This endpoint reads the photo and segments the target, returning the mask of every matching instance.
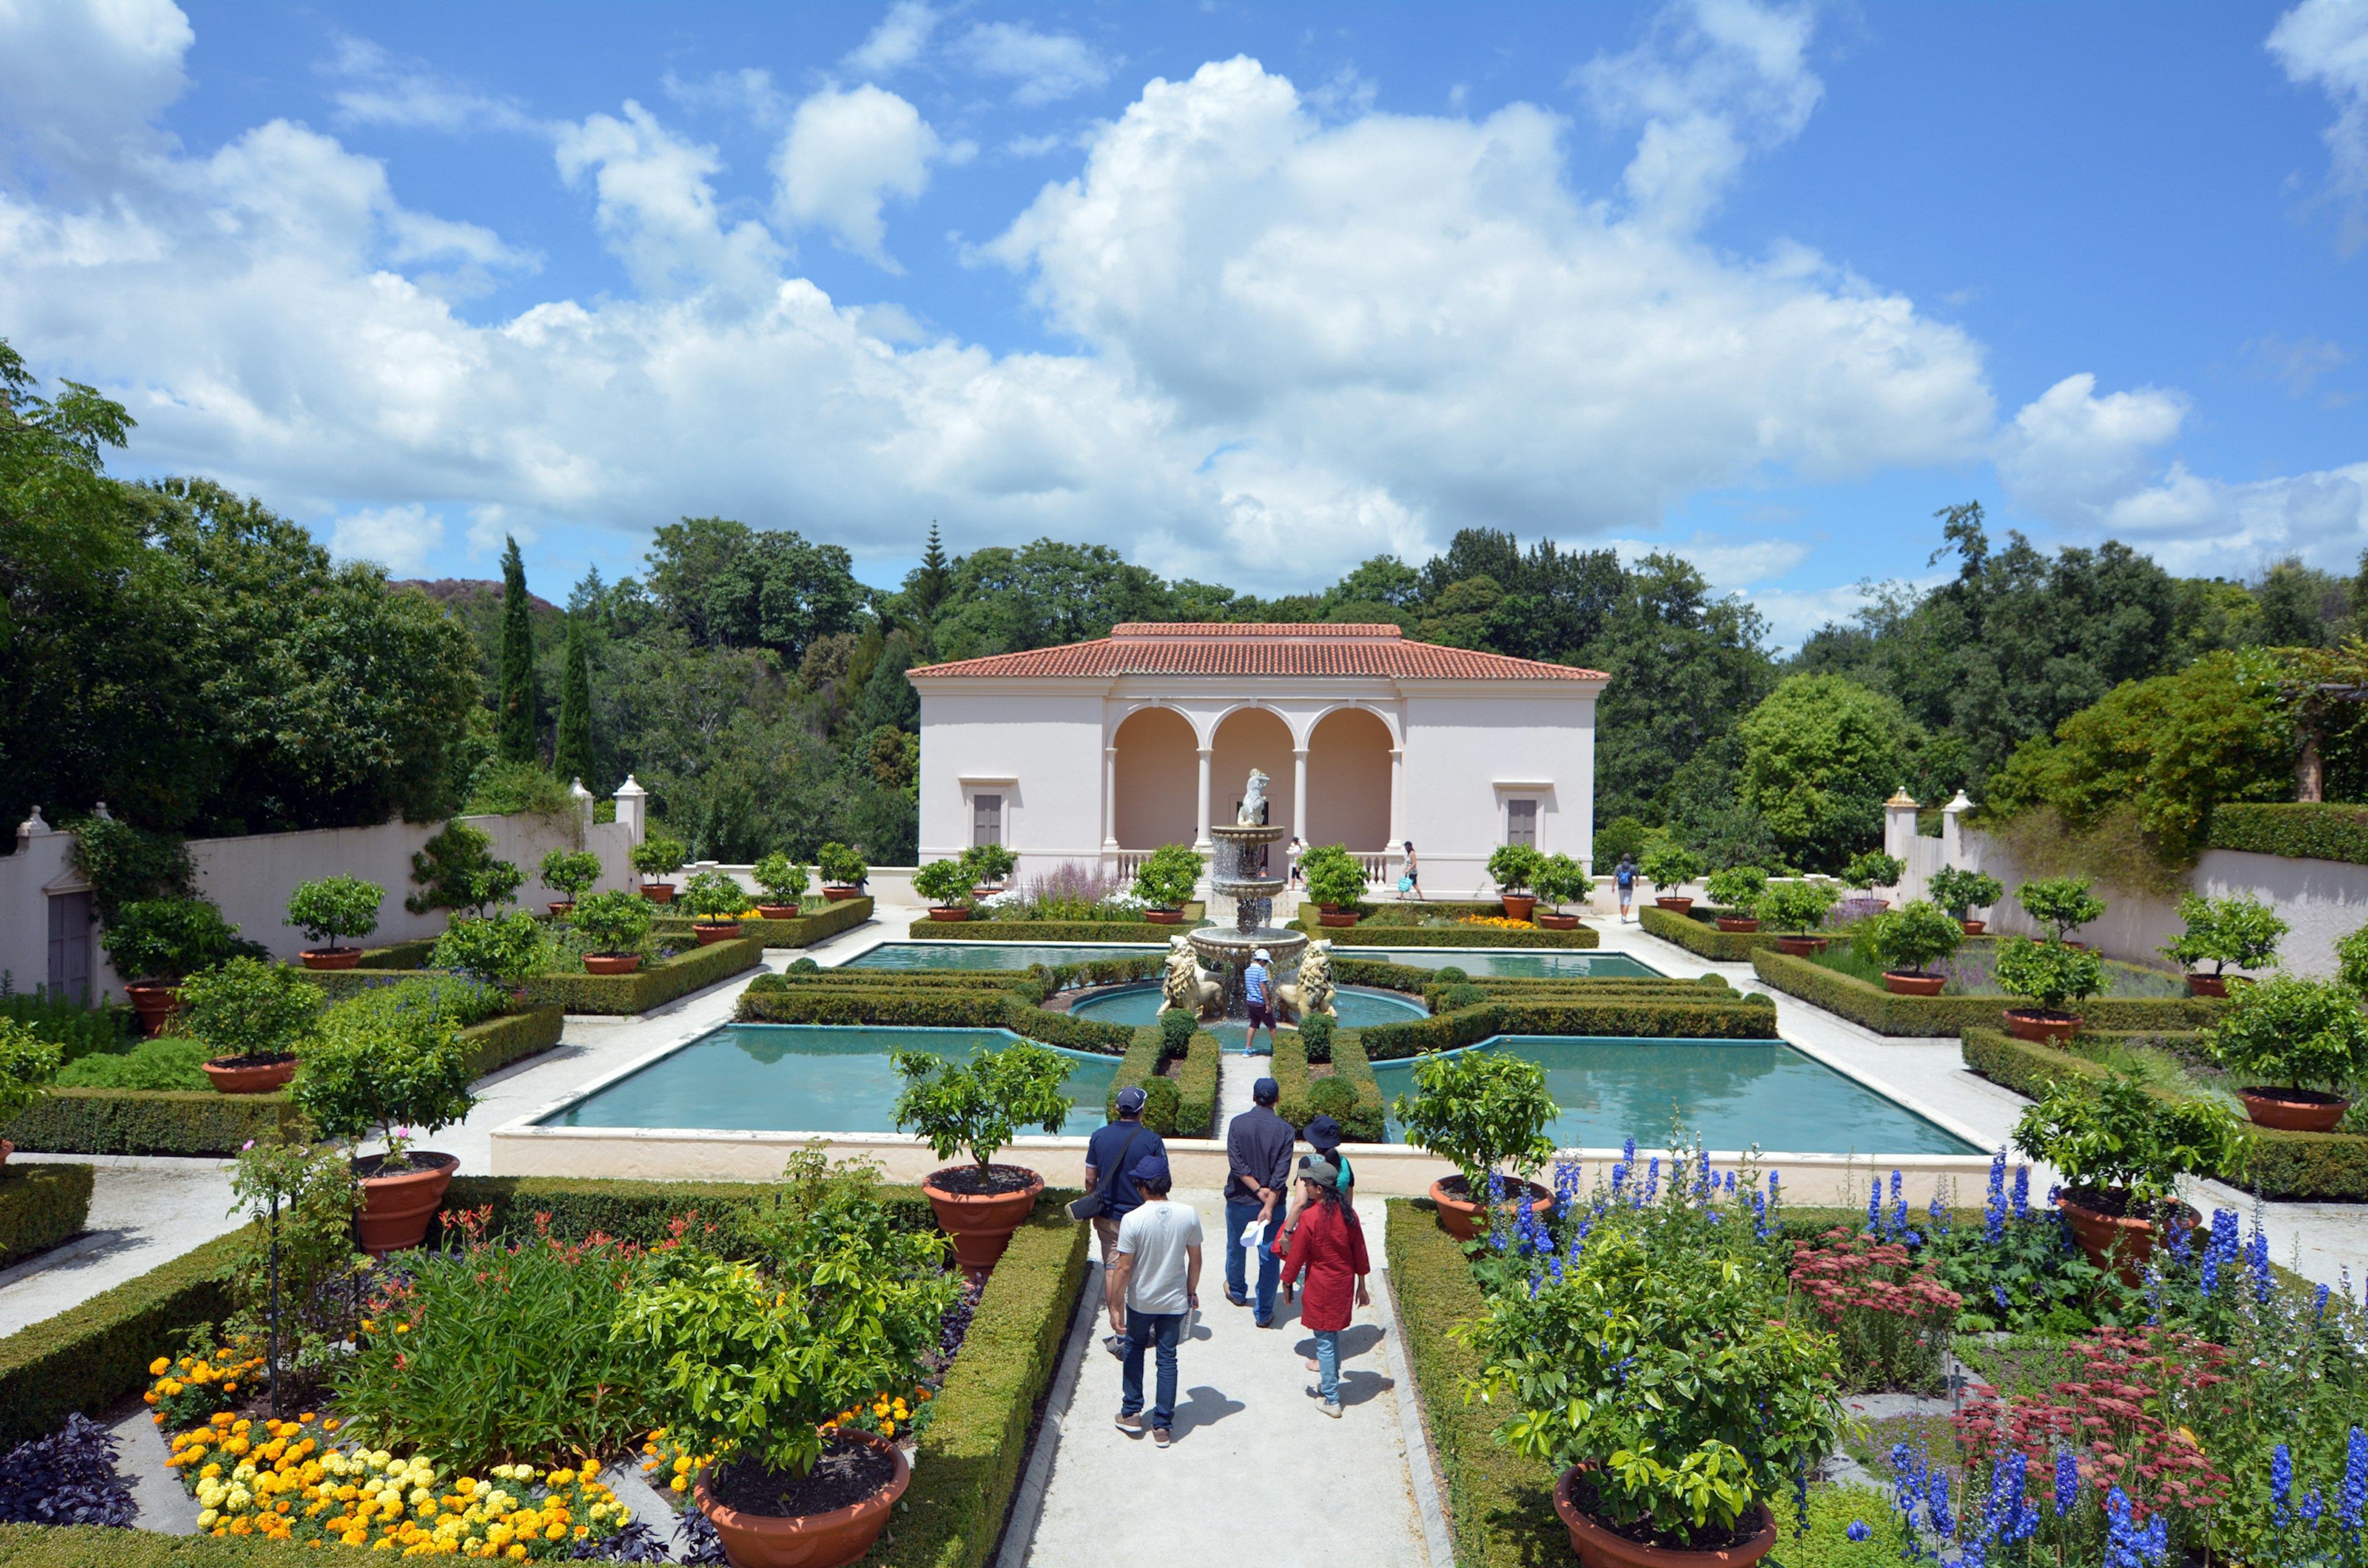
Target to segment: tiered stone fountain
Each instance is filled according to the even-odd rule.
[[[1242,973],[1254,953],[1263,947],[1269,954],[1271,972],[1279,979],[1293,972],[1309,939],[1303,933],[1269,925],[1275,896],[1284,891],[1285,880],[1261,871],[1262,855],[1288,836],[1286,828],[1263,823],[1267,775],[1254,769],[1235,825],[1212,825],[1211,914],[1217,923],[1190,932],[1189,942],[1201,965],[1224,977],[1221,1008],[1228,1016],[1243,1016]],[[1230,904],[1232,926],[1223,923]]]

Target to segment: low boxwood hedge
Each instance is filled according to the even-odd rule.
[[[1474,926],[1424,926],[1368,918],[1353,927],[1324,927],[1311,906],[1287,927],[1345,945],[1400,948],[1592,949],[1600,946],[1600,934],[1584,924],[1566,931]]]
[[[2212,1173],[2228,1183],[2271,1199],[2358,1201],[2368,1199],[2368,1136],[2341,1132],[2318,1134],[2262,1128],[2247,1123],[2244,1131],[2250,1159],[2243,1169]],[[1962,1035],[1961,1054],[1967,1068],[2027,1097],[2040,1098],[2059,1083],[2095,1083],[2110,1075],[2107,1068],[2088,1056],[2018,1040],[1998,1028],[1971,1028]],[[2107,1045],[2120,1039],[2151,1042],[2165,1039],[2159,1032],[2139,1035],[2089,1030],[2079,1040]],[[2150,1092],[2171,1098],[2168,1091],[2149,1085]]]
[[[1002,988],[918,987],[908,989],[860,986],[803,985],[743,991],[735,1015],[742,1022],[1004,1028],[1047,1044],[1103,1054],[1122,1055],[1133,1041],[1133,1030],[1126,1026],[1097,1022],[1033,1006]]]
[[[964,920],[958,922],[939,922],[925,917],[912,923],[908,930],[912,939],[932,941],[1055,943],[1086,943],[1117,945],[1155,944],[1165,947],[1172,937],[1189,932],[1190,926],[1139,922]]]
[[[534,1006],[493,1018],[462,1031],[461,1039],[472,1049],[471,1075],[480,1078],[560,1044],[564,1024],[564,1013],[558,1006]]]
[[[1773,1000],[1756,993],[1734,996],[1663,1000],[1646,997],[1590,1000],[1489,1001],[1418,1020],[1370,1027],[1359,1032],[1369,1061],[1395,1060],[1466,1046],[1499,1034],[1607,1037],[1767,1040],[1777,1038]]]
[[[1692,914],[1682,915],[1647,904],[1639,911],[1640,925],[1646,934],[1664,939],[1710,961],[1733,962],[1748,961],[1753,951],[1775,947],[1776,935],[1769,932],[1723,932],[1708,919],[1696,919]],[[1706,906],[1698,906],[1697,913],[1715,916]]]
[[[2207,831],[2208,847],[2291,858],[2321,859],[2368,865],[2368,806],[2345,803],[2227,803],[2214,808]]]
[[[23,1163],[0,1168],[0,1267],[5,1267],[55,1245],[85,1230],[94,1180],[94,1167],[84,1163]]]
[[[534,976],[525,983],[529,1000],[537,1006],[556,1005],[567,1013],[620,1016],[638,1015],[761,963],[763,948],[756,939],[745,937],[682,951],[669,959],[645,962],[631,975],[597,975],[582,972]],[[344,971],[307,971],[306,978],[321,987],[335,1001],[423,971],[369,967]]]
[[[1335,1110],[1349,1142],[1378,1142],[1385,1141],[1385,1108],[1358,1030],[1345,1029],[1334,1033],[1331,1048],[1332,1076],[1349,1084],[1356,1093],[1355,1106],[1345,1114]],[[1303,1130],[1319,1112],[1311,1090],[1318,1080],[1311,1070],[1301,1036],[1294,1030],[1278,1034],[1269,1071],[1281,1089],[1277,1110],[1292,1127]]]
[[[875,902],[868,895],[825,904],[819,911],[780,921],[750,917],[740,922],[742,939],[754,940],[764,949],[804,949],[872,919]],[[692,920],[686,916],[663,916],[653,926],[655,936],[682,939],[692,937]]]
[[[2019,999],[2002,996],[1902,996],[1805,959],[1765,949],[1755,951],[1750,959],[1758,977],[1772,986],[1881,1034],[1901,1037],[1960,1036],[1969,1028],[2000,1028],[2006,1008],[2023,1006]],[[2109,995],[2091,998],[2076,1007],[2092,1028],[2180,1032],[2211,1023],[2219,1003],[2204,998],[2114,998]]]
[[[1190,1040],[1182,1065],[1170,1082],[1177,1092],[1172,1115],[1156,1096],[1146,1107],[1146,1123],[1164,1137],[1207,1139],[1213,1134],[1221,1065],[1221,1041],[1205,1030],[1196,1030]],[[1105,1119],[1116,1120],[1116,1094],[1126,1086],[1148,1087],[1166,1060],[1161,1028],[1156,1024],[1138,1027],[1105,1099]]]
[[[1418,994],[1434,981],[1435,970],[1429,967],[1403,964],[1393,961],[1343,956],[1336,952],[1332,959],[1333,976],[1337,984],[1356,985]]]
[[[751,1225],[778,1209],[787,1189],[780,1183],[669,1182],[584,1178],[494,1176],[461,1174],[453,1178],[427,1244],[445,1244],[444,1215],[481,1213],[492,1235],[522,1240],[543,1231],[563,1241],[579,1241],[598,1232],[620,1241],[647,1245],[671,1238],[677,1219],[687,1219],[700,1244],[730,1257],[754,1257],[760,1248]],[[888,1185],[882,1192],[895,1222],[915,1230],[935,1227],[935,1213],[916,1185]]]
[[[435,945],[436,937],[423,937],[363,949],[357,965],[359,969],[416,971],[426,966]],[[308,971],[308,974],[332,974],[350,971]]]
[[[1736,994],[1725,976],[1712,972],[1693,979],[1625,978],[1581,979],[1477,976],[1460,982],[1429,981],[1420,993],[1435,1011],[1440,997],[1463,986],[1474,987],[1491,998],[1520,1001],[1666,1001],[1733,1000]]]

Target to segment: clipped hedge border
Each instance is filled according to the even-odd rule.
[[[1197,1030],[1190,1040],[1185,1059],[1176,1076],[1178,1096],[1176,1137],[1201,1140],[1218,1135],[1215,1126],[1222,1066],[1222,1042],[1207,1030]]]
[[[1750,959],[1758,977],[1773,987],[1881,1034],[1900,1037],[1959,1037],[1968,1028],[1998,1028],[2004,1009],[2016,1004],[2013,998],[1952,996],[1917,997],[1897,995],[1803,958],[1766,949],[1755,950]],[[2101,995],[2078,1005],[2078,1010],[2092,1028],[2180,1032],[2211,1023],[2220,1004],[2204,998],[2114,998]]]
[[[2368,808],[2358,804],[2292,803],[2226,803],[2214,808],[2207,831],[2208,847],[2297,858],[2310,858],[2368,865]]]
[[[1633,1000],[1518,1002],[1496,999],[1419,1020],[1365,1028],[1360,1034],[1368,1061],[1397,1060],[1438,1051],[1458,1049],[1500,1034],[1562,1036],[1766,1040],[1777,1038],[1774,1003],[1757,993],[1731,1000],[1675,1001]]]
[[[85,1230],[96,1169],[86,1164],[45,1162],[0,1167],[0,1267],[46,1250]]]
[[[672,1182],[586,1178],[494,1176],[461,1174],[453,1178],[427,1244],[433,1248],[448,1244],[452,1232],[442,1222],[445,1215],[483,1210],[491,1234],[508,1239],[529,1238],[543,1228],[562,1241],[581,1241],[597,1231],[617,1240],[646,1245],[669,1239],[677,1218],[691,1217],[694,1235],[709,1249],[737,1259],[757,1256],[761,1246],[749,1229],[777,1208],[788,1188],[778,1183]],[[935,1213],[916,1185],[884,1185],[880,1191],[894,1222],[912,1231],[936,1228]]]
[[[680,952],[669,959],[646,962],[632,975],[551,974],[534,976],[526,983],[529,1002],[538,1006],[557,1005],[567,1013],[620,1016],[638,1015],[761,963],[763,949],[757,940],[745,937]],[[362,968],[341,971],[305,971],[305,976],[336,1001],[426,971],[415,969]]]
[[[1339,1119],[1348,1142],[1379,1142],[1386,1141],[1385,1108],[1358,1030],[1345,1029],[1335,1031],[1331,1050],[1332,1074],[1349,1083],[1356,1091],[1357,1104],[1348,1116]],[[1277,1110],[1296,1130],[1304,1130],[1317,1113],[1311,1094],[1316,1080],[1310,1068],[1302,1038],[1296,1030],[1277,1034],[1269,1072],[1281,1088]]]
[[[1710,924],[1646,904],[1639,910],[1640,926],[1646,934],[1667,941],[1711,962],[1748,962],[1755,951],[1773,949],[1777,935],[1768,932],[1737,933],[1722,931]]]
[[[1491,998],[1510,1001],[1559,1002],[1666,1001],[1676,1002],[1736,1000],[1736,994],[1725,975],[1709,973],[1692,980],[1650,979],[1573,979],[1475,976],[1463,982],[1431,982],[1421,990],[1424,999],[1436,1009],[1440,996],[1465,985],[1474,987]]]
[[[734,1013],[739,1022],[1003,1028],[1043,1043],[1099,1054],[1123,1055],[1133,1042],[1134,1030],[1127,1026],[1097,1022],[1033,1006],[1000,988],[964,991],[951,987],[922,988],[907,992],[871,987],[803,986],[743,992]]]
[[[1363,986],[1417,994],[1435,982],[1435,968],[1403,964],[1388,960],[1345,957],[1336,951],[1331,959],[1335,984]]]
[[[1600,946],[1600,933],[1583,924],[1568,931],[1477,926],[1401,926],[1365,919],[1354,927],[1323,927],[1316,920],[1311,905],[1307,913],[1286,926],[1315,938],[1328,938],[1339,944],[1389,948],[1474,948],[1591,949]]]
[[[1188,925],[1164,925],[1147,922],[976,921],[939,922],[925,917],[912,923],[907,933],[912,939],[932,941],[1048,943],[1077,943],[1167,946],[1169,940],[1194,928]]]
[[[845,967],[807,972],[763,972],[752,978],[746,992],[758,994],[812,989],[859,992],[935,991],[1000,991],[1035,1004],[1045,1000],[1045,986],[1038,972],[1031,970],[996,971],[849,969]]]
[[[2242,1171],[2219,1170],[2211,1174],[2238,1188],[2255,1189],[2270,1199],[2368,1200],[2368,1136],[2343,1132],[2312,1133],[2282,1131],[2244,1124],[2250,1160]],[[1967,1068],[2017,1093],[2037,1100],[2059,1084],[2100,1082],[2111,1075],[2104,1066],[2083,1056],[2018,1040],[1998,1028],[1968,1028],[1962,1037],[1961,1054]],[[2149,1085],[2149,1092],[2167,1099],[2176,1097]],[[2100,1031],[2080,1038],[2113,1038]],[[2140,1038],[2160,1039],[2158,1032]]]
[[[867,922],[873,917],[874,901],[867,895],[826,904],[815,913],[781,920],[746,918],[739,922],[741,939],[753,940],[767,950],[807,948]],[[663,916],[654,924],[654,934],[673,938],[690,938],[693,921],[684,916]]]
[[[356,967],[364,970],[387,970],[414,971],[425,968],[435,946],[436,937],[423,937],[363,949]],[[346,971],[307,970],[307,975],[333,974]]]
[[[463,1030],[461,1039],[472,1048],[471,1069],[472,1077],[482,1077],[558,1045],[564,1033],[564,1013],[557,1006],[533,1006],[518,1012],[504,1015]]]
[[[325,1560],[320,1551],[294,1543],[279,1543],[256,1536],[243,1538],[171,1535],[141,1529],[81,1526],[0,1525],[0,1564],[9,1568],[319,1568]]]

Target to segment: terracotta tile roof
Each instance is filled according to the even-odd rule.
[[[911,678],[1092,678],[1133,675],[1378,676],[1404,679],[1604,680],[1600,672],[1406,640],[1397,627],[1383,623],[1121,623],[1105,639],[914,668]]]

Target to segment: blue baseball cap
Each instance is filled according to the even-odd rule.
[[[1150,1186],[1156,1186],[1170,1181],[1169,1162],[1164,1153],[1146,1154],[1137,1162],[1130,1173],[1131,1179]]]
[[[1142,1087],[1130,1085],[1119,1091],[1116,1099],[1117,1109],[1122,1114],[1139,1111],[1144,1108],[1147,1100],[1147,1094]]]

